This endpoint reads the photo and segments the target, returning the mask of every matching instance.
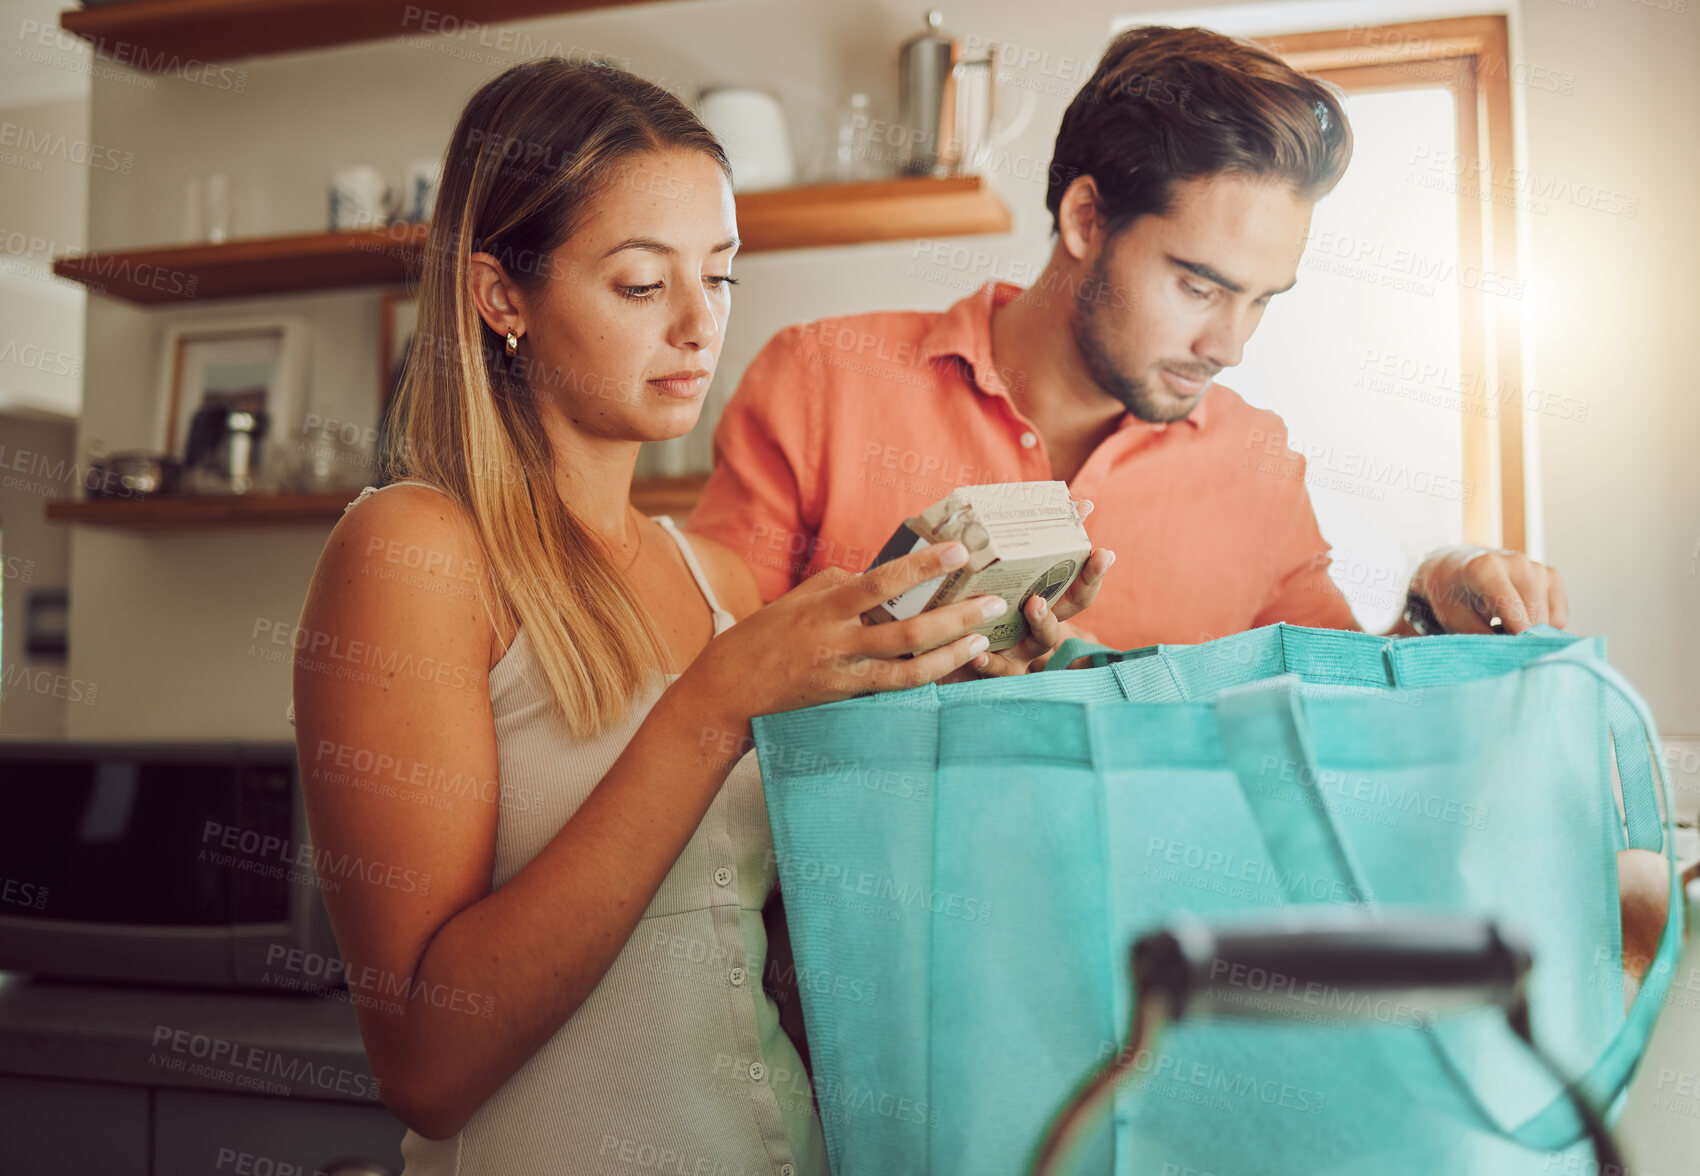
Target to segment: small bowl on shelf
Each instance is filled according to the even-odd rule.
[[[144,451],[132,451],[113,454],[89,466],[84,482],[87,498],[104,500],[128,498],[142,499],[175,494],[181,484],[182,464],[171,457]]]

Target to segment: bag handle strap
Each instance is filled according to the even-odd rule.
[[[1331,682],[1344,666],[1384,665],[1389,686],[1418,687],[1451,681],[1449,673],[1439,673],[1455,657],[1455,649],[1441,645],[1459,637],[1387,638],[1358,633],[1277,625],[1265,631],[1283,648],[1288,669],[1308,678],[1320,675]],[[1659,853],[1665,846],[1657,788],[1647,755],[1635,753],[1642,726],[1628,694],[1612,689],[1606,693],[1606,718],[1611,731],[1623,804],[1625,844]],[[1501,672],[1515,672],[1565,650],[1581,647],[1599,664],[1605,664],[1598,639],[1572,637],[1550,625],[1531,626],[1514,638],[1488,637],[1494,644],[1477,647],[1474,657],[1495,649]],[[1176,668],[1164,646],[1121,651],[1073,636],[1059,645],[1044,669],[1063,670],[1081,657],[1089,657],[1094,668],[1151,656],[1162,658],[1180,698],[1187,697],[1185,667]],[[1531,656],[1531,649],[1553,640],[1566,642],[1559,651]],[[1139,699],[1122,672],[1115,675],[1124,697]],[[1197,658],[1205,647],[1183,647],[1183,656]]]
[[[1607,718],[1613,741],[1614,754],[1622,795],[1627,842],[1630,847],[1662,852],[1672,843],[1665,841],[1666,828],[1660,819],[1659,787],[1654,778],[1654,765],[1661,761],[1657,752],[1646,753],[1644,729],[1634,701],[1616,689],[1606,692]],[[1665,805],[1670,805],[1669,792],[1667,787]]]
[[[1275,784],[1288,765],[1312,786],[1318,779],[1318,766],[1295,675],[1285,675],[1221,692],[1215,711],[1223,748],[1280,875],[1289,879],[1306,872],[1327,879],[1335,894],[1373,907],[1374,897],[1331,811],[1325,805],[1300,803],[1276,794],[1269,773],[1276,768]],[[1682,900],[1674,859],[1667,853],[1669,904],[1667,921],[1656,955],[1625,1021],[1578,1084],[1595,1107],[1615,1104],[1627,1089],[1668,993],[1682,938]],[[1530,662],[1526,670],[1570,666],[1595,675],[1635,720],[1634,736],[1614,737],[1620,761],[1634,763],[1637,749],[1651,778],[1656,773],[1664,800],[1664,844],[1674,845],[1674,799],[1649,708],[1623,677],[1579,642]],[[1482,1106],[1442,1042],[1432,1034],[1428,1039],[1484,1128],[1532,1150],[1558,1151],[1577,1142],[1585,1132],[1567,1097],[1561,1095],[1520,1124],[1509,1128]]]
[[[1474,657],[1491,657],[1500,672],[1514,672],[1568,649],[1582,647],[1593,660],[1605,665],[1602,639],[1574,637],[1548,624],[1538,624],[1525,629],[1514,638],[1461,636],[1387,639],[1386,656],[1393,683],[1416,688],[1451,681],[1447,643],[1462,641],[1475,643]],[[1627,846],[1659,852],[1664,848],[1664,830],[1659,817],[1658,788],[1646,756],[1635,749],[1641,739],[1640,722],[1626,694],[1613,690],[1606,695],[1606,719],[1611,731],[1622,799]],[[1534,651],[1556,643],[1559,649],[1530,656]]]
[[[1644,746],[1639,751],[1636,744],[1645,742],[1642,720],[1637,712],[1634,693],[1612,688],[1607,691],[1607,718],[1613,738],[1614,754],[1622,795],[1628,846],[1662,853],[1666,846],[1664,824],[1660,821],[1659,786],[1653,776],[1653,763],[1659,759],[1657,753],[1646,755]],[[1545,623],[1529,627],[1517,636],[1525,638],[1564,638],[1570,635]],[[1597,661],[1604,665],[1604,647],[1601,643],[1595,650]]]
[[[1673,854],[1665,851],[1669,882],[1667,920],[1657,951],[1622,1027],[1577,1084],[1595,1107],[1607,1108],[1617,1103],[1626,1092],[1667,998],[1682,943],[1684,917],[1682,893]],[[1529,670],[1570,666],[1591,674],[1604,684],[1613,700],[1633,721],[1620,739],[1617,726],[1612,731],[1627,801],[1629,782],[1623,766],[1626,761],[1657,777],[1665,814],[1662,830],[1665,846],[1674,850],[1674,796],[1665,764],[1658,753],[1659,739],[1650,708],[1621,674],[1579,643],[1540,658],[1529,665]],[[1581,1137],[1582,1129],[1567,1098],[1559,1096],[1548,1106],[1505,1135],[1526,1147],[1550,1151],[1569,1146]]]
[[[1682,895],[1674,858],[1666,853],[1669,884],[1667,919],[1657,951],[1625,1021],[1587,1071],[1573,1081],[1591,1105],[1604,1109],[1617,1105],[1625,1095],[1668,994],[1682,941],[1684,918]],[[1576,643],[1530,662],[1528,670],[1568,665],[1592,674],[1604,684],[1613,700],[1635,720],[1633,735],[1612,729],[1621,780],[1625,777],[1623,763],[1637,763],[1651,775],[1657,773],[1664,799],[1666,845],[1674,846],[1673,794],[1664,764],[1655,750],[1660,743],[1649,708],[1623,677],[1586,645]],[[1507,1127],[1477,1099],[1467,1078],[1437,1034],[1426,1039],[1478,1118],[1492,1131],[1531,1150],[1553,1152],[1569,1147],[1587,1134],[1568,1096],[1561,1094],[1515,1127]]]
[[[1109,647],[1077,637],[1069,637],[1058,646],[1044,667],[1045,671],[1065,669],[1080,658],[1090,656],[1094,668],[1101,667],[1121,659],[1121,653]]]
[[[1467,662],[1480,678],[1515,672],[1561,649],[1582,646],[1603,663],[1604,647],[1602,639],[1573,636],[1547,624],[1531,626],[1515,637],[1455,635],[1420,638],[1389,638],[1353,631],[1326,630],[1279,624],[1202,645],[1131,650],[1118,655],[1083,643],[1081,653],[1095,650],[1110,656],[1093,659],[1096,666],[1161,651],[1180,698],[1216,693],[1217,683],[1250,681],[1260,661],[1255,652],[1271,646],[1280,652],[1276,663],[1310,683],[1379,685],[1410,690],[1459,682],[1460,647],[1467,651]],[[1633,752],[1640,735],[1634,708],[1617,692],[1607,692],[1605,716],[1612,734],[1623,801],[1624,826],[1619,835],[1628,846],[1659,852],[1663,847],[1657,788],[1646,756]],[[1219,660],[1227,642],[1250,660],[1224,673]],[[1118,671],[1125,695],[1134,698],[1126,673]],[[1069,664],[1053,660],[1047,667]]]
[[[1306,880],[1301,901],[1337,901],[1373,907],[1374,900],[1362,869],[1338,825],[1335,811],[1322,800],[1318,762],[1299,691],[1302,681],[1296,674],[1285,674],[1222,690],[1216,698],[1215,713],[1222,748],[1240,783],[1243,795],[1290,898],[1294,879]],[[1301,788],[1316,794],[1305,800],[1294,800],[1284,780],[1296,776]],[[1319,894],[1312,881],[1322,881],[1326,891]]]

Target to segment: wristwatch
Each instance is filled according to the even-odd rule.
[[[1430,603],[1413,587],[1408,591],[1403,618],[1419,636],[1443,635],[1447,631],[1439,621]]]
[[[1444,635],[1449,632],[1439,621],[1430,602],[1413,588],[1408,591],[1403,618],[1419,636]],[[1496,634],[1502,634],[1507,631],[1500,616],[1496,615],[1488,621],[1489,629]]]

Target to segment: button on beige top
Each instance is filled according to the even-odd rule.
[[[656,1172],[663,1156],[674,1171],[826,1176],[825,1147],[803,1066],[760,983],[727,983],[730,968],[747,969],[752,980],[765,969],[766,939],[760,911],[775,881],[770,833],[754,752],[738,762],[609,971],[581,1007],[475,1114],[455,1137],[436,1142],[410,1132],[403,1138],[404,1176],[634,1176]],[[522,628],[489,676],[499,758],[500,808],[492,885],[504,885],[550,841],[611,767],[660,693],[659,682],[623,723],[579,744],[551,714],[542,677]],[[686,539],[666,517],[658,520],[674,538],[714,613],[716,634],[733,624],[732,615],[719,607]]]

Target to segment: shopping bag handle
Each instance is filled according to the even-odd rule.
[[[1284,878],[1318,878],[1324,890],[1309,889],[1300,901],[1333,901],[1373,908],[1374,896],[1346,837],[1342,835],[1333,805],[1295,803],[1282,785],[1296,776],[1302,787],[1319,791],[1318,762],[1300,694],[1302,680],[1297,674],[1284,674],[1221,690],[1214,706],[1221,745],[1277,869]]]
[[[1486,643],[1476,647],[1478,657],[1487,651],[1500,650],[1504,659],[1503,672],[1513,672],[1534,664],[1550,653],[1523,660],[1525,653],[1516,646],[1547,641],[1561,641],[1563,650],[1582,644],[1597,661],[1604,662],[1604,642],[1598,638],[1575,637],[1545,623],[1529,626],[1511,640],[1452,635],[1434,638],[1388,638],[1385,651],[1390,677],[1398,685],[1414,688],[1451,681],[1447,665],[1450,654],[1443,643],[1461,640]],[[1626,696],[1614,690],[1606,698],[1606,719],[1611,731],[1623,804],[1623,830],[1626,846],[1659,852],[1664,848],[1656,784],[1646,756],[1633,754],[1633,746],[1640,738],[1640,723]]]
[[[1194,692],[1216,694],[1219,675],[1197,672],[1202,649],[1232,649],[1245,658],[1244,669],[1264,660],[1259,651],[1276,651],[1274,663],[1310,682],[1329,685],[1379,681],[1394,689],[1417,690],[1456,682],[1457,642],[1469,643],[1471,663],[1484,668],[1481,677],[1518,672],[1549,654],[1537,651],[1554,643],[1564,650],[1580,645],[1603,663],[1605,650],[1601,638],[1576,637],[1544,623],[1528,627],[1514,638],[1454,635],[1426,638],[1390,638],[1356,631],[1317,629],[1280,623],[1197,646],[1149,646],[1120,651],[1076,637],[1063,641],[1044,668],[1062,670],[1081,657],[1090,657],[1093,669],[1123,662],[1114,675],[1123,696],[1137,702],[1191,698]],[[1612,735],[1623,806],[1620,844],[1658,852],[1664,848],[1657,788],[1646,756],[1631,753],[1641,728],[1632,706],[1617,691],[1607,693],[1604,713]],[[1143,660],[1149,658],[1164,665],[1166,674]]]
[[[1684,924],[1683,897],[1672,852],[1665,852],[1669,880],[1667,919],[1656,954],[1623,1024],[1588,1070],[1574,1082],[1574,1087],[1595,1108],[1610,1109],[1622,1102],[1668,994],[1681,945]],[[1673,792],[1663,760],[1654,750],[1660,745],[1651,710],[1620,673],[1584,645],[1575,644],[1532,661],[1524,670],[1569,666],[1581,669],[1597,677],[1635,722],[1632,734],[1612,728],[1620,778],[1626,780],[1623,763],[1636,761],[1629,748],[1638,738],[1642,755],[1650,762],[1649,777],[1656,774],[1664,800],[1664,846],[1674,850]],[[1485,1125],[1498,1134],[1531,1150],[1554,1152],[1571,1146],[1586,1133],[1568,1094],[1559,1093],[1548,1105],[1509,1129],[1476,1096],[1472,1086],[1438,1034],[1426,1037],[1434,1053]]]
[[[1329,807],[1293,803],[1265,787],[1270,750],[1279,750],[1275,765],[1284,769],[1283,756],[1314,782],[1319,766],[1304,713],[1297,675],[1288,674],[1221,691],[1215,707],[1222,746],[1278,871],[1289,877],[1308,869],[1326,879],[1336,895],[1373,907],[1374,897]],[[1657,952],[1624,1023],[1577,1084],[1595,1106],[1610,1107],[1625,1093],[1668,993],[1682,941],[1682,897],[1674,859],[1666,852],[1669,881],[1667,920]],[[1659,745],[1656,726],[1647,705],[1620,674],[1584,644],[1574,644],[1528,663],[1524,670],[1574,666],[1596,676],[1635,720],[1634,732],[1664,799],[1664,845],[1674,847],[1674,799],[1666,767],[1654,750]],[[1561,1094],[1517,1126],[1506,1127],[1481,1101],[1438,1035],[1426,1037],[1484,1128],[1532,1150],[1559,1151],[1579,1141],[1585,1130],[1567,1096]],[[1616,738],[1619,762],[1634,762],[1630,737]]]
[[[1646,703],[1615,668],[1597,658],[1583,646],[1573,645],[1531,662],[1528,669],[1571,666],[1594,675],[1635,719],[1633,730],[1662,794],[1664,815],[1663,833],[1668,876],[1667,920],[1656,953],[1622,1027],[1577,1085],[1595,1106],[1604,1108],[1616,1105],[1626,1092],[1669,993],[1682,942],[1684,920],[1683,896],[1674,858],[1674,794],[1663,757],[1656,752],[1660,742],[1653,716]],[[1506,1135],[1526,1147],[1551,1151],[1569,1146],[1580,1137],[1580,1127],[1566,1097],[1562,1096]],[[1635,760],[1613,729],[1620,778],[1627,784],[1623,762]]]
[[[1091,656],[1094,669],[1122,659],[1124,654],[1107,646],[1078,637],[1069,637],[1058,646],[1043,668],[1048,671],[1065,669],[1082,657]]]

